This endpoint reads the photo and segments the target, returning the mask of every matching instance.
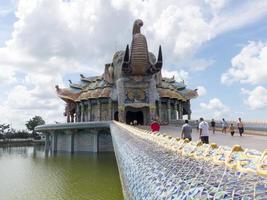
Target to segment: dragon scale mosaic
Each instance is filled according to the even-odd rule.
[[[124,192],[125,199],[144,199],[148,200],[163,199],[225,199],[267,199],[267,178],[263,176],[259,176],[253,173],[243,173],[232,169],[224,165],[217,164],[203,159],[197,159],[183,155],[190,148],[185,146],[182,155],[173,150],[164,146],[164,141],[160,144],[152,140],[146,139],[146,137],[152,137],[143,131],[140,135],[136,129],[131,130],[130,126],[119,123],[111,123],[111,130],[112,138],[119,169]],[[197,153],[201,154],[201,150]]]

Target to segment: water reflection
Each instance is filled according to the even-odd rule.
[[[100,153],[76,154],[72,155],[68,154],[58,154],[45,156],[44,149],[42,146],[37,146],[33,147],[12,147],[0,148],[0,175],[1,185],[0,189],[1,199],[85,199],[111,199],[122,199],[121,187],[114,153]]]

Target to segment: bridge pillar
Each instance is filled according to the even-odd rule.
[[[73,153],[74,153],[74,141],[75,137],[73,136],[75,136],[73,132],[71,135],[70,142],[71,143],[70,146],[70,152]]]
[[[98,152],[98,133],[94,133],[93,136],[93,152]]]
[[[51,148],[52,152],[56,152],[57,150],[57,133],[56,135],[54,130],[52,133],[51,131],[51,137],[52,135],[51,142]]]
[[[50,134],[48,133],[46,134],[45,143],[45,152],[48,153],[50,149]]]

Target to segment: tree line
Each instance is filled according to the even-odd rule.
[[[39,139],[37,138],[40,137],[34,130],[34,129],[36,126],[45,124],[45,121],[39,116],[35,116],[28,121],[27,121],[25,125],[27,129],[25,130],[17,130],[13,128],[12,128],[10,124],[0,124],[0,139],[13,139],[18,138],[22,139],[33,138]]]

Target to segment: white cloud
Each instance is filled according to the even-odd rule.
[[[166,69],[162,69],[162,76],[165,77],[170,78],[174,77],[176,81],[179,81],[177,82],[182,81],[187,82],[189,77],[189,76],[188,72],[187,72],[183,70],[170,71]]]
[[[199,86],[198,85],[197,90],[199,97],[204,96],[207,94],[207,91],[205,87],[203,86]]]
[[[155,36],[168,47],[172,49],[174,55],[179,59],[183,58],[187,55],[191,54],[194,49],[196,49],[204,42],[210,39],[212,32],[208,22],[204,18],[200,8],[196,6],[188,4],[183,7],[176,5],[170,5],[165,9],[162,12],[159,16],[159,19],[155,22],[154,27],[155,31]]]
[[[0,105],[0,112],[5,115],[0,119],[0,123],[12,123],[14,128],[25,128],[25,122],[34,116],[39,115],[43,117],[46,122],[53,123],[55,120],[64,122],[65,121],[62,113],[64,112],[64,102],[56,97],[55,85],[63,85],[61,76],[50,75],[37,73],[28,73],[22,82],[24,84],[17,85],[9,91],[6,99]]]
[[[210,24],[212,26],[213,32],[215,36],[219,34],[225,33],[225,32],[238,29],[244,26],[252,23],[260,19],[265,16],[266,16],[267,12],[267,1],[263,1],[259,0],[251,1],[247,0],[249,1],[242,1],[242,3],[239,2],[238,4],[234,5],[235,0],[231,2],[233,2],[233,6],[227,6],[230,8],[226,9],[221,9],[220,12],[213,17]]]
[[[209,102],[205,103],[200,103],[200,107],[206,112],[204,113],[210,113],[210,116],[216,118],[224,117],[228,114],[230,110],[227,106],[222,103],[220,99],[216,98],[212,98],[214,99],[209,100]]]
[[[241,89],[241,93],[245,95],[247,95],[247,97],[244,101],[246,105],[248,105],[251,109],[255,110],[258,109],[267,108],[267,89],[261,86],[258,86],[252,90],[247,90],[243,88]]]
[[[202,44],[224,32],[232,30],[252,22],[262,17],[267,6],[261,1],[253,1],[248,8],[248,3],[243,3],[248,9],[248,15],[244,11],[241,16],[239,7],[225,11],[228,0],[202,0],[178,1],[168,0],[164,1],[158,0],[153,1],[129,0],[96,1],[82,0],[70,1],[54,0],[52,4],[50,0],[21,0],[17,2],[15,15],[17,20],[14,25],[11,37],[0,50],[0,83],[4,84],[18,81],[18,73],[26,76],[23,82],[17,82],[17,86],[12,89],[7,97],[1,105],[2,112],[7,113],[9,121],[19,121],[18,116],[25,120],[29,113],[27,109],[33,114],[43,110],[48,109],[45,113],[47,119],[60,115],[60,111],[51,109],[56,105],[61,105],[65,103],[57,104],[58,99],[54,93],[54,84],[63,85],[62,78],[65,74],[82,73],[86,75],[100,74],[106,62],[110,62],[115,50],[125,49],[126,44],[131,42],[131,30],[134,19],[139,18],[143,19],[144,25],[142,31],[147,37],[149,50],[157,54],[158,45],[162,44],[164,64],[163,75],[170,77],[174,75],[177,80],[188,80],[188,70],[167,68],[169,64],[177,63],[189,58],[195,61],[194,54]],[[194,68],[198,70],[204,70],[207,66],[211,65],[209,61],[199,59]],[[28,102],[19,102],[16,98],[28,99]],[[259,8],[256,13],[254,8]],[[5,75],[1,72],[5,70]],[[241,19],[243,15],[245,20]]]
[[[205,4],[206,2],[211,8],[214,12],[217,12],[226,6],[229,1],[230,0],[205,0]]]
[[[246,46],[242,48],[241,52],[233,58],[232,57],[231,63],[232,65],[230,69],[225,73],[221,76],[221,82],[224,84],[228,84],[228,85],[236,81],[238,81],[242,83],[249,83],[253,84],[262,83],[266,83],[267,77],[267,43],[259,42],[255,42],[251,41]]]
[[[63,113],[64,111],[64,103],[59,99],[55,98],[55,92],[52,94],[44,96],[43,94],[39,96],[41,91],[37,91],[40,86],[35,86],[32,90],[22,85],[17,85],[9,92],[6,100],[0,104],[0,112],[5,116],[0,119],[0,123],[12,123],[14,128],[21,128],[21,129],[25,128],[25,122],[31,118],[36,115],[42,116],[46,122],[53,123],[55,120],[60,121],[64,121]],[[51,85],[46,85],[48,89]]]
[[[15,73],[13,69],[5,66],[0,66],[0,84],[7,84],[14,83],[16,80]]]
[[[205,70],[209,67],[213,65],[216,62],[212,59],[194,59],[189,61],[185,64],[190,68],[191,71],[201,71]]]

